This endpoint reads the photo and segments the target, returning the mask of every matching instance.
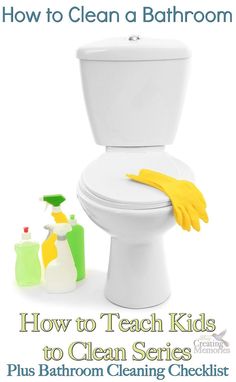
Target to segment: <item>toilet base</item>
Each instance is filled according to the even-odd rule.
[[[169,297],[170,291],[165,261],[162,239],[159,237],[151,238],[144,242],[125,241],[112,237],[111,244],[109,265],[105,290],[105,295],[108,300],[117,305],[129,308],[145,308],[161,304]]]

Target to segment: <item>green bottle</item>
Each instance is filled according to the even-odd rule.
[[[40,262],[38,256],[40,245],[37,243],[32,241],[30,232],[28,227],[24,227],[22,235],[22,241],[15,245],[16,257],[15,273],[16,281],[19,286],[30,286],[40,284],[41,280],[41,267]]]
[[[85,277],[85,266],[84,245],[84,230],[82,226],[78,224],[75,218],[75,215],[70,215],[70,219],[69,221],[71,225],[72,230],[71,231],[67,233],[67,239],[74,261],[77,272],[77,277],[76,281],[80,281],[84,279]]]

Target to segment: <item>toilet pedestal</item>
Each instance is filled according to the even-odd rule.
[[[105,295],[108,300],[120,306],[132,308],[144,308],[154,306],[160,304],[166,300],[170,294],[170,291],[165,261],[162,239],[159,235],[151,238],[147,241],[143,242],[133,240],[132,242],[120,240],[119,238],[112,237],[111,242],[110,256]]]

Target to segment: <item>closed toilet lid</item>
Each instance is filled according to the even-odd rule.
[[[179,160],[171,156],[161,148],[145,149],[146,148],[138,149],[140,148],[125,149],[113,148],[111,151],[109,150],[88,166],[82,174],[80,182],[81,188],[91,196],[110,203],[109,205],[113,204],[117,207],[131,209],[144,209],[165,207],[172,204],[166,194],[150,186],[133,181],[126,177],[126,173],[138,174],[139,170],[143,168],[154,170],[174,177],[178,179],[193,180],[193,176],[192,172],[188,166]]]

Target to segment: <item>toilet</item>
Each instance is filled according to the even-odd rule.
[[[90,123],[96,143],[105,147],[104,153],[87,166],[80,177],[77,194],[83,208],[92,221],[111,235],[110,257],[105,290],[105,295],[112,303],[129,308],[145,308],[163,303],[169,296],[170,292],[163,241],[164,235],[175,223],[171,202],[164,193],[147,185],[134,182],[126,177],[127,173],[137,174],[141,168],[151,169],[180,179],[193,180],[193,173],[186,164],[168,154],[165,147],[173,142],[178,126],[184,100],[191,51],[180,41],[142,38],[135,36],[126,38],[108,39],[81,47],[77,52],[80,63],[84,95]]]

